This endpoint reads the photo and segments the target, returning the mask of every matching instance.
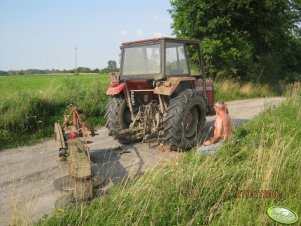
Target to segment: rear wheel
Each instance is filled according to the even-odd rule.
[[[136,136],[132,135],[123,136],[121,137],[118,132],[121,130],[129,128],[131,121],[131,115],[126,99],[122,96],[115,96],[111,97],[106,107],[105,120],[106,118],[106,127],[107,127],[109,131],[109,135],[112,136],[122,144],[126,144],[134,142],[138,141],[137,140]]]
[[[206,118],[206,106],[204,98],[194,90],[190,89],[186,89],[177,96],[175,98],[171,99],[167,110],[165,114],[163,119],[164,133],[163,138],[164,144],[169,145],[172,150],[186,150],[194,146],[199,142]]]

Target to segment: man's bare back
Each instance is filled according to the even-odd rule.
[[[214,135],[211,139],[204,142],[204,145],[207,146],[215,143],[221,140],[223,141],[228,139],[231,133],[231,119],[228,113],[228,110],[226,105],[224,102],[220,101],[215,104],[214,108],[217,114],[217,117],[215,123]]]
[[[231,131],[231,119],[228,114],[224,114],[222,115],[218,115],[215,122],[215,129],[214,131],[215,133],[220,135],[220,139],[224,140],[223,141],[228,139],[230,135]]]

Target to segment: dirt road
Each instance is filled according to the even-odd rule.
[[[6,225],[19,219],[23,222],[29,223],[52,211],[56,201],[60,197],[61,192],[55,188],[56,182],[67,174],[67,164],[56,161],[58,156],[57,149],[54,140],[50,140],[34,145],[11,149],[4,150],[0,152],[0,207],[0,225]],[[120,150],[116,149],[120,144],[107,135],[107,130],[101,127],[98,131],[98,135],[94,137],[91,146],[91,157],[95,163],[94,170],[99,170],[107,179],[113,183],[117,183],[125,177],[140,174],[153,167],[161,161],[165,161],[170,158],[178,154],[175,152],[159,152],[154,148],[149,148],[149,144],[139,144],[122,146]],[[230,102],[228,103],[230,114],[233,119],[233,124],[240,124],[245,122],[250,119],[269,106],[278,104],[285,99],[278,96],[274,98],[261,98]],[[207,129],[212,125],[213,117],[208,117],[206,125]]]

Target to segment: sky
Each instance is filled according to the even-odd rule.
[[[120,45],[122,42],[164,36],[173,37],[171,26],[172,20],[167,10],[171,8],[169,0],[60,0],[0,0],[0,70],[39,69],[73,69],[75,66],[75,47],[77,47],[77,67],[102,68],[107,66],[108,60],[114,60],[119,64]]]

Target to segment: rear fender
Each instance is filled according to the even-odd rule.
[[[172,77],[166,81],[157,83],[155,90],[154,88],[154,92],[155,94],[171,96],[176,90],[179,86],[181,84],[187,84],[189,87],[189,84],[191,84],[190,86],[194,86],[194,81],[197,79],[194,77]]]
[[[106,92],[107,95],[116,95],[125,90],[126,85],[124,84],[126,83],[120,83],[118,86],[114,87],[109,87],[107,91]]]

